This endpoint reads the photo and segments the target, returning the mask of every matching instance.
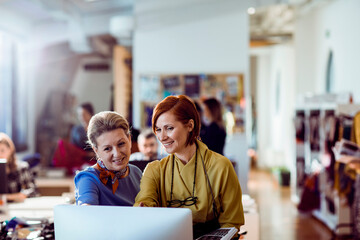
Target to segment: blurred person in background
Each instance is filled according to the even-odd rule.
[[[73,127],[71,131],[70,142],[81,149],[85,150],[92,152],[92,151],[91,147],[87,144],[87,129],[91,118],[94,114],[94,109],[92,104],[88,102],[87,102],[80,104],[77,109],[77,113],[80,124]]]
[[[204,131],[201,136],[202,141],[207,145],[209,149],[223,155],[224,145],[225,145],[226,133],[224,126],[222,115],[222,108],[221,103],[217,99],[213,98],[208,98],[202,102],[203,104],[203,121],[205,125]]]
[[[72,175],[78,170],[80,170],[87,166],[91,165],[91,161],[95,159],[95,154],[90,146],[87,142],[87,131],[90,119],[94,114],[94,109],[92,103],[87,102],[80,104],[77,108],[77,113],[80,124],[73,127],[71,131],[70,138],[70,143],[64,139],[59,139],[53,158],[52,162],[53,166],[65,168],[67,172],[67,175]]]
[[[144,160],[146,161],[159,160],[168,155],[164,154],[159,154],[158,151],[158,146],[159,148],[158,142],[156,136],[151,129],[144,129],[139,135],[137,140],[138,144],[139,152],[133,153],[132,153],[130,157],[130,161],[137,160]]]
[[[23,161],[18,161],[16,157],[16,150],[13,142],[7,134],[0,132],[0,158],[6,159],[6,170],[7,178],[8,192],[6,196],[7,201],[20,202],[24,201],[28,197],[33,197],[38,195],[37,187],[36,187],[33,174],[29,169],[28,163]]]

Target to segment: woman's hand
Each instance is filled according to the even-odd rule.
[[[16,193],[6,194],[7,201],[22,202],[27,198],[27,195],[23,194],[25,193],[18,192],[20,193]]]

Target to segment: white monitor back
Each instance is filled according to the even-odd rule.
[[[150,240],[182,240],[193,239],[192,226],[192,214],[190,210],[185,208],[161,208],[139,207],[100,206],[56,205],[54,209],[55,239],[58,240],[84,239],[91,240],[106,239],[113,240],[117,239],[126,240],[141,240],[145,239]]]

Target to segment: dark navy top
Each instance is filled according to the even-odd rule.
[[[202,142],[206,144],[209,149],[213,151],[223,155],[223,153],[225,142],[226,136],[226,132],[223,128],[218,126],[217,124],[213,122],[208,126],[204,126],[204,129],[201,130],[201,135],[200,135]]]

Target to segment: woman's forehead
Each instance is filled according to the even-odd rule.
[[[9,145],[4,142],[0,142],[0,147],[4,148],[4,147],[9,148],[11,147],[7,146]]]
[[[166,112],[165,112],[159,116],[157,120],[155,125],[157,126],[160,125],[174,124],[176,122],[178,122],[177,118],[175,116],[172,112],[168,111]]]
[[[96,138],[98,145],[108,144],[108,143],[112,142],[116,142],[122,139],[127,139],[131,136],[126,135],[125,130],[121,128],[120,128],[109,131],[107,131],[103,133]]]

